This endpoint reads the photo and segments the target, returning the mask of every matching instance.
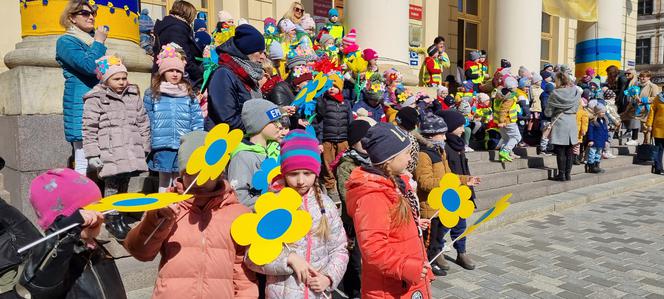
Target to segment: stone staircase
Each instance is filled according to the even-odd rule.
[[[537,156],[535,147],[521,148],[515,148],[514,153],[520,157],[511,162],[502,163],[498,162],[497,151],[467,153],[471,174],[481,177],[481,184],[475,188],[477,210],[485,210],[493,206],[495,202],[508,192],[513,194],[510,202],[518,202],[563,192],[594,184],[603,183],[650,172],[650,166],[637,165],[633,164],[636,146],[615,146],[610,150],[618,157],[614,159],[605,159],[601,161],[601,168],[607,172],[600,174],[594,174],[584,173],[585,165],[574,165],[572,169],[572,180],[567,182],[556,182],[548,179],[557,174],[556,156]]]
[[[11,202],[10,197],[10,193],[5,189],[4,182],[4,177],[2,173],[0,173],[0,198],[7,202]]]

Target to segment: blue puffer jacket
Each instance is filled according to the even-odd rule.
[[[152,137],[151,145],[153,150],[166,149],[179,149],[181,136],[193,131],[199,130],[203,130],[203,119],[198,101],[189,97],[173,97],[162,93],[158,100],[153,100],[151,90],[146,90],[144,97],[144,106],[150,120],[150,125]]]
[[[590,120],[587,134],[587,138],[588,142],[592,142],[594,143],[593,147],[604,148],[609,140],[608,131],[608,127],[606,118],[598,118],[597,122]]]
[[[57,40],[56,47],[56,61],[60,64],[63,69],[63,75],[65,79],[63,102],[63,110],[65,137],[67,142],[83,141],[82,133],[83,96],[99,83],[95,73],[96,65],[94,61],[105,55],[107,48],[103,44],[96,41],[89,46],[79,39],[71,35],[63,35]]]

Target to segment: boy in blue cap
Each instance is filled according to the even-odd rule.
[[[338,10],[336,8],[332,8],[328,11],[328,15],[329,21],[325,26],[329,33],[337,42],[344,37],[344,29],[342,24],[340,23]]]

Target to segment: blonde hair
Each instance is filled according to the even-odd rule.
[[[196,7],[192,4],[186,1],[182,0],[177,0],[179,1],[174,2],[170,10],[169,9],[169,14],[183,18],[187,23],[191,24],[194,20],[196,16],[197,12]]]
[[[283,19],[287,19],[291,20],[294,24],[300,24],[300,23],[304,17],[304,12],[302,13],[302,17],[298,18],[296,18],[293,11],[296,6],[299,6],[304,11],[304,7],[302,3],[298,1],[293,1],[295,2],[292,2],[290,7],[286,13],[284,14]]]
[[[265,59],[261,64],[265,74],[269,75],[270,79],[273,76],[275,67],[272,61],[268,59]]]
[[[89,8],[92,12],[96,11],[96,7],[92,5],[85,1],[79,0],[70,0],[67,4],[64,10],[60,16],[59,24],[66,29],[70,28],[73,24],[70,18],[80,11],[85,7]]]
[[[328,222],[327,215],[323,201],[320,188],[318,186],[314,186],[314,191],[317,202],[321,211],[321,219],[319,224],[314,234],[320,238],[324,240],[328,240],[330,233],[330,227]]]
[[[390,218],[394,220],[394,227],[399,227],[409,222],[409,221],[412,216],[410,204],[409,204],[407,199],[398,191],[398,201],[397,205],[391,212]],[[399,188],[394,175],[389,171],[388,164],[391,160],[382,164],[375,166],[380,169],[387,175],[389,180],[394,184],[397,189]]]

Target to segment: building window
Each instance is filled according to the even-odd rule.
[[[465,14],[475,16],[479,16],[479,1],[477,0],[458,0],[458,12],[461,14]]]
[[[459,19],[458,22],[458,40],[457,55],[458,59],[462,61],[468,58],[471,51],[475,51],[479,50],[479,23],[474,22],[469,20]]]
[[[542,12],[541,35],[541,45],[540,62],[541,66],[548,63],[551,63],[552,57],[551,58],[552,50],[553,39],[552,32],[552,17],[548,14]]]
[[[638,3],[638,15],[651,15],[653,12],[653,0],[639,0]]]
[[[642,39],[637,39],[636,44],[636,63],[637,65],[646,64],[650,64],[651,41],[651,39],[649,38],[646,38]]]

